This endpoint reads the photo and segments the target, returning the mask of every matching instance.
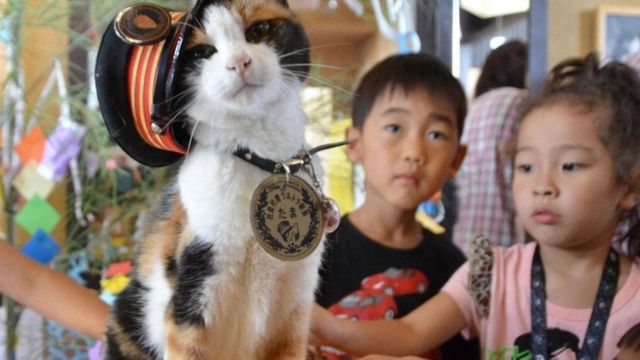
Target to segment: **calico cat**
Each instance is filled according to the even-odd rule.
[[[249,209],[253,191],[270,173],[234,155],[237,149],[248,149],[257,156],[277,162],[288,160],[305,147],[304,136],[305,116],[300,106],[299,92],[309,68],[309,46],[303,30],[288,7],[286,0],[212,0],[198,2],[194,24],[186,41],[181,69],[176,75],[177,97],[181,99],[175,118],[184,118],[188,127],[190,148],[178,172],[176,181],[168,187],[144,228],[145,235],[139,246],[135,272],[131,282],[115,303],[108,327],[106,356],[110,359],[304,359],[322,245],[307,258],[297,261],[282,261],[268,254],[255,240],[250,223]]]

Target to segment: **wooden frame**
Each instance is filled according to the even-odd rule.
[[[620,59],[631,53],[640,51],[640,6],[616,6],[600,5],[596,12],[596,41],[595,48],[603,58],[612,59],[610,58]]]

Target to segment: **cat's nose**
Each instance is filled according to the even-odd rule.
[[[240,75],[244,75],[251,63],[251,58],[246,54],[238,54],[240,55],[233,56],[230,60],[226,66],[228,70],[236,72]]]

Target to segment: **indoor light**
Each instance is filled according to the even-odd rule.
[[[503,0],[460,0],[460,6],[465,10],[481,18],[486,18],[500,16],[509,14],[527,12],[530,4],[529,0],[511,0],[507,1]]]

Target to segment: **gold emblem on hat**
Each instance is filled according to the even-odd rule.
[[[251,222],[254,234],[262,247],[271,255],[282,260],[299,260],[305,258],[315,250],[322,239],[324,226],[324,217],[319,196],[309,184],[297,176],[282,174],[276,174],[263,181],[254,192],[251,203]]]
[[[114,21],[114,29],[117,35],[125,42],[132,45],[146,45],[156,43],[166,38],[171,30],[171,14],[165,9],[157,5],[149,3],[139,3],[128,7],[120,11],[117,15]]]

